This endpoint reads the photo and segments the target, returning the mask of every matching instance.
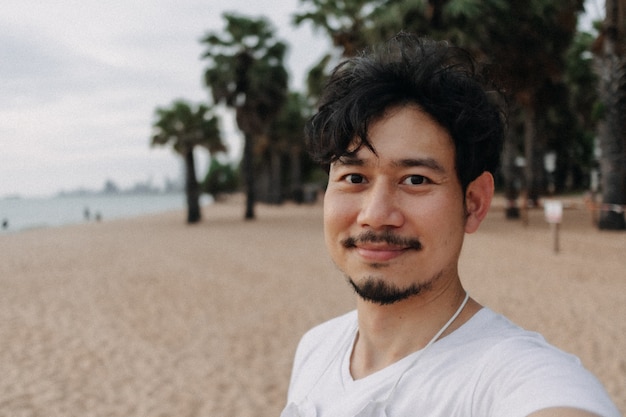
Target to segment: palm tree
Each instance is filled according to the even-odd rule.
[[[557,190],[568,190],[576,186],[590,187],[591,183],[591,173],[596,163],[594,152],[594,144],[598,119],[596,112],[598,105],[598,78],[594,72],[593,65],[594,61],[590,49],[594,39],[594,34],[578,31],[566,56],[566,70],[564,80],[568,92],[569,112],[572,120],[563,122],[574,128],[573,131],[559,133],[557,170],[555,180]],[[565,139],[570,136],[570,140]]]
[[[368,37],[368,28],[372,28],[372,23],[376,20],[376,16],[394,0],[346,0],[342,1],[328,0],[300,0],[302,10],[294,15],[293,21],[297,26],[306,21],[310,22],[317,28],[325,31],[332,41],[334,46],[340,48],[343,56],[348,57],[356,55],[359,51],[367,46],[372,41]]]
[[[274,29],[266,19],[253,19],[225,12],[226,26],[224,30],[207,34],[202,40],[207,49],[203,56],[209,62],[205,74],[205,84],[211,91],[213,101],[217,104],[223,104],[235,110],[237,125],[244,135],[243,168],[246,186],[246,202],[245,219],[254,219],[255,189],[255,171],[253,162],[255,153],[255,146],[266,142],[268,128],[286,100],[288,77],[283,61],[287,45],[275,38]]]
[[[151,144],[160,146],[169,145],[184,158],[185,168],[185,188],[188,210],[187,223],[198,223],[201,219],[201,214],[199,202],[200,191],[195,170],[195,162],[193,152],[196,146],[205,147],[211,154],[227,150],[222,142],[217,115],[213,115],[207,105],[201,104],[195,107],[184,100],[176,100],[168,107],[163,107],[155,109],[155,120],[153,124],[153,134]]]
[[[546,121],[546,108],[551,105],[548,100],[556,98],[549,93],[562,82],[566,66],[565,55],[576,31],[577,13],[582,10],[583,0],[565,0],[556,5],[552,1],[544,0],[529,3],[525,1],[514,1],[509,12],[511,19],[505,31],[502,25],[494,27],[484,49],[493,51],[492,58],[501,68],[500,74],[510,88],[516,102],[521,105],[524,118],[524,146],[526,163],[524,175],[529,199],[536,204],[545,184],[544,177],[543,158],[547,143]]]
[[[289,182],[288,196],[297,201],[302,201],[302,160],[304,152],[304,139],[303,134],[306,119],[310,112],[310,108],[306,100],[300,93],[290,91],[287,102],[270,127],[269,134],[271,158],[273,162],[271,172],[272,190],[282,191],[282,161],[286,155],[289,162]],[[280,202],[285,192],[274,196],[276,202]]]
[[[626,107],[626,0],[606,0],[606,16],[602,31],[597,41],[595,50],[598,63],[597,67],[599,79],[600,100],[603,108],[603,119],[599,125],[599,146],[601,151],[600,164],[602,187],[602,202],[606,209],[601,211],[598,226],[602,229],[622,230],[626,229],[626,221],[623,208],[626,204],[626,126],[624,122]]]

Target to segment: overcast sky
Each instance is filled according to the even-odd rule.
[[[108,178],[125,188],[137,182],[151,180],[154,185],[162,185],[165,178],[176,179],[181,174],[180,160],[170,149],[148,147],[155,107],[169,105],[174,99],[183,98],[194,102],[207,101],[208,93],[201,81],[205,64],[200,58],[203,48],[199,40],[205,32],[223,29],[222,12],[236,11],[251,17],[266,16],[278,28],[278,36],[290,44],[288,60],[292,87],[301,89],[306,71],[325,53],[327,41],[322,35],[313,33],[308,24],[296,29],[291,24],[291,16],[298,7],[298,0],[27,0],[3,0],[0,14],[0,197],[17,194],[24,196],[51,195],[59,191],[81,188],[100,189]],[[233,125],[226,120],[222,128],[230,143],[233,157],[240,154],[240,137]],[[593,15],[602,12],[603,0],[586,0]],[[200,166],[197,173],[204,176],[204,167]]]
[[[179,178],[181,170],[179,158],[170,149],[148,147],[155,107],[169,105],[174,99],[182,98],[195,102],[208,101],[208,90],[201,85],[205,64],[200,58],[204,48],[198,41],[206,32],[223,29],[222,12],[235,11],[251,17],[265,16],[276,26],[279,36],[291,46],[288,58],[292,87],[300,89],[306,72],[324,53],[328,41],[320,35],[314,34],[307,24],[295,29],[291,24],[291,16],[298,8],[298,0],[109,0],[3,0],[0,15],[0,197],[15,194],[25,196],[54,194],[59,191],[81,188],[100,189],[108,178],[122,187],[128,187],[137,182],[152,180],[154,185],[162,185],[164,178]],[[226,121],[223,130],[233,144],[230,152],[238,154],[240,139],[233,126]]]

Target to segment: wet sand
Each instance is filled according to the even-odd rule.
[[[353,308],[353,294],[326,254],[323,241],[321,206],[257,206],[258,220],[244,223],[242,201],[234,199],[204,208],[202,224],[186,226],[182,211],[130,219],[35,230],[0,237],[0,416],[39,416],[43,417],[130,416],[224,416],[253,417],[278,416],[284,404],[293,355],[299,338],[309,327]],[[575,198],[576,209],[566,210],[560,233],[560,253],[554,254],[550,229],[540,210],[530,211],[528,226],[505,220],[498,200],[479,232],[467,237],[461,261],[462,280],[473,297],[525,327],[543,333],[550,342],[579,356],[604,384],[622,413],[626,415],[626,232],[601,232],[592,227],[591,216]]]

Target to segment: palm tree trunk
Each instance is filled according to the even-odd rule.
[[[301,153],[300,148],[293,146],[290,150],[290,189],[291,191],[290,196],[296,203],[300,203],[303,201],[302,188],[302,172],[301,161],[300,157]]]
[[[278,149],[272,148],[270,150],[270,184],[269,195],[270,203],[278,205],[282,204],[283,200],[282,183],[282,157],[281,153]]]
[[[243,167],[245,179],[246,195],[246,205],[244,219],[247,220],[251,220],[255,219],[255,199],[256,201],[255,189],[254,154],[253,149],[253,137],[247,133],[245,133],[243,159]]]
[[[626,205],[626,129],[624,116],[626,109],[626,59],[623,55],[623,48],[626,40],[624,30],[625,22],[623,18],[626,7],[626,0],[606,0],[606,15],[603,46],[599,60],[600,96],[605,110],[604,119],[599,126],[599,143],[601,151],[600,164],[602,187],[602,201],[605,209],[600,212],[598,225],[599,229],[622,230],[626,229],[626,222],[623,209],[613,209]]]
[[[515,136],[509,132],[506,137],[503,148],[502,161],[502,173],[504,181],[504,191],[507,202],[507,206],[505,210],[505,218],[510,219],[520,219],[520,210],[517,201],[519,197],[520,186],[519,185],[520,179],[516,168],[516,145]]]
[[[600,162],[602,197],[602,209],[599,216],[598,225],[599,229],[616,230],[622,230],[626,229],[626,223],[623,208],[626,204],[626,175],[625,171],[626,159],[624,156],[624,146],[623,133],[617,132],[612,128],[616,124],[614,119],[618,114],[610,115],[606,112],[605,119],[599,126],[600,138],[599,142],[602,153]]]
[[[527,198],[533,207],[537,206],[541,192],[541,185],[543,177],[543,162],[541,159],[541,152],[537,138],[537,125],[536,110],[533,105],[525,106],[524,113],[524,137],[525,159],[526,159],[524,172],[527,194]]]
[[[201,212],[199,202],[199,195],[200,193],[195,171],[195,163],[193,153],[193,147],[185,153],[184,158],[185,162],[186,182],[185,188],[188,210],[187,223],[191,224],[199,222],[201,219]]]

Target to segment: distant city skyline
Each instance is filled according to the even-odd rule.
[[[182,178],[175,179],[165,178],[163,183],[156,183],[150,179],[143,181],[138,181],[125,187],[121,186],[111,179],[107,179],[100,187],[91,188],[85,187],[80,187],[73,189],[61,189],[52,196],[90,195],[101,194],[124,194],[147,193],[165,193],[169,192],[184,193],[184,182]]]

